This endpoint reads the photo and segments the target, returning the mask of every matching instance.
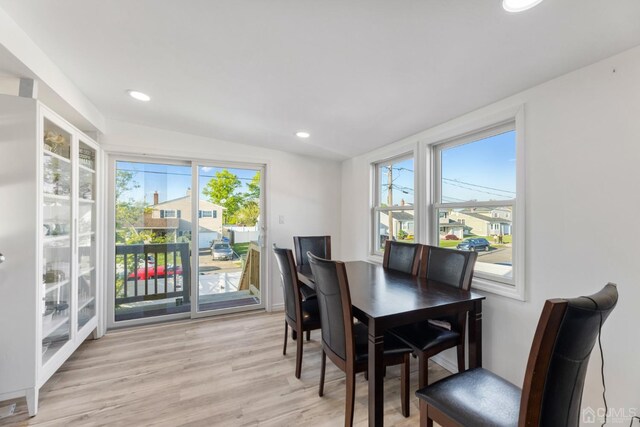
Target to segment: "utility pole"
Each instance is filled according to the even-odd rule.
[[[392,184],[392,180],[393,176],[392,169],[392,165],[388,165],[388,177],[387,175],[388,182],[388,190],[387,203],[388,207],[393,207]],[[388,218],[389,222],[388,226],[389,232],[389,240],[393,240],[393,236],[394,232],[393,227],[393,213],[389,209],[388,214]]]

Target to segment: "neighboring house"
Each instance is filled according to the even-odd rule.
[[[449,212],[449,218],[461,224],[465,227],[465,234],[469,233],[480,236],[501,235],[510,235],[512,224],[512,211],[502,208],[473,208],[460,211],[453,210]]]
[[[465,232],[465,228],[468,229],[470,227],[466,227],[464,223],[460,222],[454,220],[449,217],[449,212],[441,211],[439,219],[439,233],[441,238],[447,235],[455,235],[459,239],[463,239]]]
[[[135,227],[139,230],[151,230],[160,235],[166,235],[173,232],[176,239],[183,236],[191,236],[191,190],[187,190],[187,195],[175,199],[159,202],[158,192],[154,192],[154,203],[145,210],[142,222]],[[223,215],[223,207],[202,199],[199,202],[199,210],[198,215],[200,248],[208,248],[212,240],[217,240],[222,237]]]
[[[404,231],[408,235],[414,235],[414,216],[412,211],[401,211],[392,213],[393,235],[396,239],[400,230]],[[383,235],[389,236],[389,217],[387,213],[381,211],[380,216],[380,234]]]

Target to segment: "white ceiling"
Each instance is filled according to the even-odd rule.
[[[503,12],[500,0],[222,0],[135,0],[0,0],[0,5],[107,117],[231,141],[335,158],[351,157],[400,139],[573,70],[640,44],[640,0],[545,0],[537,7],[520,15]],[[124,92],[134,88],[153,96],[149,104],[132,101]],[[313,137],[303,142],[292,134],[301,128],[310,131]]]

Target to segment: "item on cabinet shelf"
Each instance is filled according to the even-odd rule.
[[[68,154],[64,152],[64,146],[66,143],[66,138],[61,134],[51,130],[47,131],[46,132],[44,137],[45,145],[49,144],[51,148],[50,151],[56,154],[64,156]]]
[[[48,339],[46,339],[42,341],[42,353],[43,357],[44,355],[48,349],[51,345],[51,341]]]
[[[67,302],[63,301],[62,301],[57,304],[54,307],[56,311],[56,314],[61,315],[62,315],[66,314],[69,307],[69,305]]]
[[[85,184],[80,186],[79,191],[80,197],[87,200],[92,200],[92,188],[91,184]]]
[[[60,270],[48,270],[44,275],[44,279],[45,283],[55,283],[63,281],[66,277],[64,272]]]
[[[94,169],[94,153],[92,150],[85,148],[80,147],[82,148],[79,148],[79,160],[80,164],[91,169]]]
[[[53,308],[46,308],[46,309],[43,315],[43,321],[48,322],[50,322],[51,321],[56,310]]]
[[[50,234],[50,230],[48,225],[46,224],[44,224],[43,227],[43,235],[46,236]]]

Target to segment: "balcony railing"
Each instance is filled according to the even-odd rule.
[[[168,243],[164,244],[116,245],[116,287],[115,300],[116,306],[121,304],[153,300],[175,299],[178,304],[188,303],[190,299],[190,243]]]

